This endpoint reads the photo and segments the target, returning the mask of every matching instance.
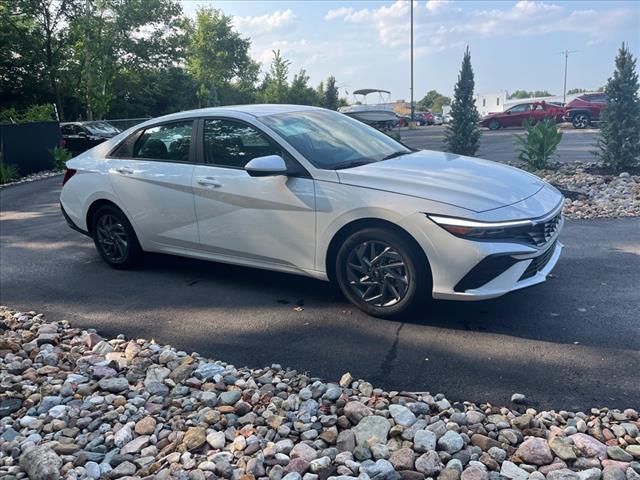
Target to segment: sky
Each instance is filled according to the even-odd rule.
[[[596,89],[604,84],[613,71],[615,55],[622,42],[626,42],[637,59],[640,54],[640,1],[484,1],[414,0],[414,97],[417,101],[428,91],[434,89],[445,95],[452,95],[465,47],[469,46],[475,75],[476,93],[523,90],[546,90],[554,94],[562,94],[564,74],[564,49],[569,51],[567,88]],[[389,89],[393,100],[410,98],[410,4],[407,0],[389,1],[210,1],[186,0],[181,2],[186,14],[192,17],[199,6],[213,6],[234,17],[235,29],[252,40],[251,55],[267,69],[272,57],[272,50],[277,49],[291,62],[290,77],[304,67],[314,86],[331,74],[335,76],[342,96],[350,99],[352,90],[367,88]]]

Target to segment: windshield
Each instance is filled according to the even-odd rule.
[[[103,135],[107,134],[112,135],[116,134],[120,132],[117,128],[106,122],[95,122],[84,124],[84,126],[91,134],[96,135]]]
[[[317,168],[324,169],[350,168],[351,167],[379,161],[406,153],[411,153],[409,149],[385,134],[343,114],[326,110],[309,110],[278,114],[261,117],[261,121],[280,135]]]

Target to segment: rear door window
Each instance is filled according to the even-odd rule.
[[[193,125],[193,120],[181,122],[174,122],[166,124],[154,126],[146,129],[135,142],[133,150],[133,158],[159,160],[181,162],[188,162],[190,158],[190,153]]]

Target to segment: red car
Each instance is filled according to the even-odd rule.
[[[480,125],[488,128],[492,130],[514,126],[522,126],[525,121],[529,119],[536,122],[548,117],[554,118],[557,121],[561,121],[565,110],[558,104],[543,102],[536,102],[522,103],[514,106],[503,112],[491,113],[487,115],[481,120]]]
[[[594,122],[598,122],[600,117],[601,112],[606,105],[606,93],[593,93],[579,96],[567,104],[565,108],[564,120],[572,123],[575,128],[582,129],[588,127]]]

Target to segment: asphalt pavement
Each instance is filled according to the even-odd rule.
[[[552,161],[564,163],[579,161],[596,161],[597,159],[594,153],[598,133],[598,129],[590,129],[578,130],[569,126],[565,129],[563,124],[563,137],[557,149],[556,154]],[[514,144],[514,135],[523,134],[525,129],[515,127],[493,131],[483,128],[480,142],[480,148],[476,156],[480,158],[503,162],[512,162],[517,160],[517,153]],[[400,134],[403,142],[414,148],[444,151],[445,126],[426,126],[411,130],[402,130]]]
[[[149,255],[143,266],[135,271],[113,271],[100,260],[90,239],[68,228],[57,206],[62,177],[0,189],[0,304],[44,312],[49,320],[67,319],[75,326],[96,329],[107,336],[122,333],[133,338],[146,337],[242,366],[256,367],[278,363],[333,381],[346,371],[388,389],[442,392],[451,400],[487,401],[503,405],[514,392],[524,393],[534,407],[574,410],[600,406],[640,408],[640,219],[623,219],[567,221],[560,240],[567,246],[549,282],[490,301],[467,303],[436,301],[421,314],[395,321],[372,318],[356,310],[328,283],[291,275],[161,255]]]

